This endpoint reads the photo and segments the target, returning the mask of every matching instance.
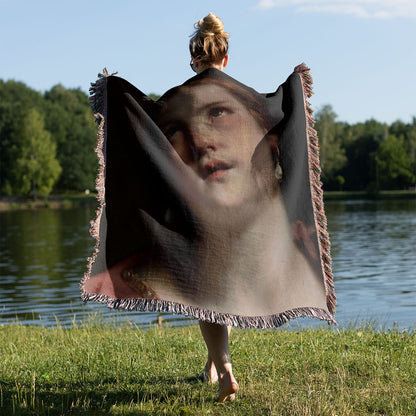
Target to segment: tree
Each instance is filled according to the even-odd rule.
[[[49,91],[45,93],[45,103],[47,110],[45,118],[45,124],[57,145],[57,158],[63,170],[57,186],[60,190],[75,190],[80,191],[93,188],[97,169],[97,159],[94,151],[96,144],[96,127],[89,103],[88,96],[79,89],[67,89],[60,85],[56,85]]]
[[[154,93],[150,93],[149,92],[148,97],[155,101],[157,101],[161,96],[158,94]]]
[[[15,128],[16,121],[20,112],[13,103],[5,102],[0,102],[0,194],[11,195],[12,191],[11,180],[12,158],[10,154],[12,146],[12,134]]]
[[[397,137],[403,137],[403,145],[405,149],[407,154],[412,161],[412,174],[416,177],[416,117],[413,117],[412,122],[408,124],[406,124],[399,120],[392,123],[389,129],[389,133]]]
[[[407,153],[403,143],[405,139],[390,135],[386,140],[382,142],[376,154],[380,181],[381,186],[388,189],[398,188],[402,189],[407,187],[415,181],[415,177],[411,171],[412,165],[412,160]]]
[[[28,111],[31,108],[35,108],[42,114],[43,100],[42,94],[33,90],[21,82],[11,81],[4,82],[0,79],[0,194],[12,195],[13,191],[13,184],[12,172],[14,164],[14,159],[12,155],[13,139],[13,133],[17,128],[23,113]]]
[[[320,143],[320,160],[322,171],[322,179],[325,185],[331,186],[340,185],[336,179],[338,177],[341,170],[347,163],[347,159],[345,155],[345,150],[342,146],[342,139],[343,123],[336,122],[337,114],[335,113],[330,105],[324,105],[316,114],[316,120],[315,129],[317,130]]]
[[[35,199],[38,195],[46,197],[50,193],[62,170],[56,158],[56,145],[52,142],[50,133],[44,129],[44,122],[43,118],[36,109],[32,109],[27,112],[23,113],[17,128],[13,131],[12,138],[13,145],[11,151],[14,161],[12,169],[12,183],[13,193],[26,195],[31,194]]]
[[[345,185],[345,189],[350,190],[361,190],[378,189],[377,178],[376,153],[381,142],[386,139],[388,132],[388,126],[375,120],[371,119],[363,123],[359,123],[351,126],[346,134],[347,139],[346,144],[346,155],[348,159],[348,163],[342,171],[342,175],[346,180]]]

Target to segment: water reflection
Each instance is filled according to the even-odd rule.
[[[396,320],[401,327],[416,327],[416,215],[416,200],[389,200],[387,201],[348,201],[327,203],[329,231],[332,237],[333,268],[336,279],[336,287],[338,298],[338,318],[342,316],[342,321],[356,321],[362,319],[378,320],[385,327],[392,327]]]
[[[34,312],[36,316],[42,311],[59,312],[59,307],[68,309],[63,303],[68,301],[68,294],[71,290],[71,283],[76,281],[85,263],[85,258],[90,248],[91,241],[87,241],[84,236],[87,232],[90,213],[88,208],[73,210],[48,210],[5,212],[0,215],[0,224],[2,231],[2,238],[0,244],[1,261],[0,268],[2,278],[1,297],[5,296],[3,318],[13,313],[21,318],[23,314]]]
[[[100,311],[106,319],[112,319],[116,316],[146,325],[157,320],[157,315],[153,313],[136,313],[110,311],[102,305],[90,303],[85,305],[80,302],[78,285],[86,267],[86,258],[92,254],[93,241],[88,232],[90,219],[94,216],[94,206],[84,206],[75,209],[1,212],[0,217],[0,323],[10,322],[18,318],[30,323],[55,325],[56,319],[63,325],[69,325],[73,319],[82,320],[90,313]],[[416,328],[416,200],[386,200],[382,201],[330,201],[326,203],[329,229],[332,240],[333,263],[338,300],[337,319],[341,325],[365,319],[380,322],[385,328],[393,326],[395,320],[404,328]],[[168,314],[163,317],[173,325],[188,323],[186,318]],[[300,320],[309,324],[312,320]]]

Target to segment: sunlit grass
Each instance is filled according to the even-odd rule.
[[[58,323],[53,329],[16,324],[0,326],[0,415],[164,415],[372,415],[415,415],[416,403],[416,332],[392,330],[376,331],[369,326],[356,327],[340,330],[322,328],[302,330],[279,330],[275,331],[233,330],[230,340],[230,348],[236,377],[240,385],[240,391],[235,402],[222,405],[213,404],[217,387],[203,384],[196,378],[205,362],[206,350],[197,326],[142,330],[127,321],[123,323],[106,323],[97,318],[81,325],[74,320],[72,327],[63,329]]]

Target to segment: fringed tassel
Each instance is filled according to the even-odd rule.
[[[97,199],[99,204],[95,214],[95,219],[90,222],[90,234],[95,240],[95,246],[92,256],[88,258],[87,270],[80,284],[82,291],[86,280],[90,277],[93,264],[99,252],[99,233],[100,223],[105,204],[105,159],[104,150],[105,128],[106,104],[106,81],[109,74],[107,68],[103,68],[103,73],[98,74],[98,78],[95,83],[91,83],[90,92],[90,105],[94,114],[95,120],[98,125],[97,142],[95,152],[97,155],[99,167],[95,183],[97,194]]]
[[[288,322],[289,320],[301,317],[312,318],[328,321],[329,323],[336,324],[334,318],[324,310],[319,308],[297,308],[274,315],[264,316],[244,316],[222,313],[168,301],[138,298],[120,299],[114,299],[105,295],[89,294],[84,292],[81,297],[84,302],[90,301],[94,301],[105,304],[112,309],[122,309],[132,311],[141,311],[164,312],[184,315],[209,322],[238,327],[245,329],[251,328],[256,329],[270,329],[278,327]]]
[[[118,72],[113,73],[109,75],[107,68],[103,68],[103,73],[99,73],[97,76],[98,78],[96,82],[91,84],[89,89],[90,95],[89,102],[97,122],[99,124],[100,120],[97,120],[96,113],[103,114],[104,112],[105,100],[104,96],[105,92],[106,79],[110,76],[116,75]]]
[[[327,221],[324,209],[322,183],[320,179],[321,174],[321,170],[319,162],[319,142],[316,130],[314,128],[315,122],[313,116],[313,111],[308,100],[313,94],[312,88],[313,82],[309,68],[303,63],[295,67],[294,71],[300,75],[303,88],[306,120],[307,138],[308,142],[309,154],[308,160],[311,185],[311,191],[314,210],[315,221],[318,228],[321,263],[324,272],[327,306],[329,311],[333,314],[335,313],[336,300],[332,268],[332,261],[330,253],[330,244],[329,235],[327,229]]]

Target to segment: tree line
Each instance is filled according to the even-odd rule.
[[[416,117],[413,117],[411,124],[398,120],[389,125],[372,119],[366,121],[362,123],[350,124],[337,120],[337,115],[330,105],[325,105],[315,115],[316,122],[315,127],[318,133],[320,144],[320,155],[324,190],[343,190],[376,192],[380,190],[396,190],[407,189],[415,184],[416,174]]]
[[[21,82],[0,80],[0,195],[17,195],[46,196],[53,192],[58,193],[93,189],[98,166],[94,150],[96,145],[96,127],[87,95],[79,89],[68,89],[58,84],[42,94]],[[315,113],[316,127],[320,140],[323,190],[359,190],[376,191],[380,189],[405,189],[414,184],[416,175],[416,117],[409,123],[397,121],[389,125],[372,119],[364,122],[351,125],[337,120],[337,115],[329,104]],[[157,95],[151,94],[155,100]]]
[[[87,189],[93,189],[97,166],[96,156],[94,152],[96,140],[96,126],[90,109],[88,96],[79,89],[67,89],[58,84],[44,93],[37,92],[21,82],[0,80],[0,195],[19,195],[48,196],[51,192],[80,191]]]

